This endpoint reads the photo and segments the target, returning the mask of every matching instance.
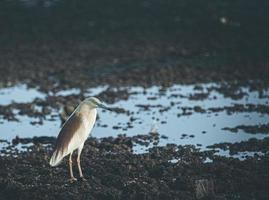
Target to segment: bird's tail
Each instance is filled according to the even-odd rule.
[[[65,156],[61,153],[60,152],[59,150],[55,150],[50,160],[50,165],[53,167],[59,165],[62,160],[64,157]]]

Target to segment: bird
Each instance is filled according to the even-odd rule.
[[[80,103],[63,125],[60,131],[56,140],[55,150],[54,151],[49,162],[52,167],[59,165],[63,158],[69,155],[69,165],[70,181],[73,182],[77,180],[73,175],[72,162],[72,155],[75,150],[78,150],[77,160],[79,175],[82,180],[85,180],[81,167],[80,162],[80,158],[84,144],[91,132],[95,123],[97,114],[97,108],[102,108],[108,110],[113,110],[109,108],[96,97],[89,97]]]

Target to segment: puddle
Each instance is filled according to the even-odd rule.
[[[182,145],[189,144],[199,146],[200,150],[205,150],[208,145],[225,142],[236,142],[245,141],[251,138],[263,139],[267,134],[258,133],[254,134],[249,134],[240,129],[237,133],[233,133],[227,130],[223,130],[224,127],[235,127],[239,125],[248,125],[265,124],[269,122],[269,114],[256,111],[250,112],[236,112],[229,113],[224,110],[216,112],[209,111],[208,108],[216,108],[228,106],[253,104],[256,105],[268,105],[268,98],[260,98],[258,91],[251,91],[246,87],[240,88],[244,93],[243,98],[235,99],[225,96],[213,88],[218,88],[218,84],[213,83],[211,84],[200,84],[197,90],[197,85],[175,85],[167,88],[163,88],[155,86],[148,88],[136,87],[116,88],[111,90],[116,93],[119,91],[127,90],[129,94],[128,100],[120,100],[108,106],[123,108],[130,114],[122,113],[117,113],[101,110],[99,110],[99,117],[91,136],[99,138],[111,136],[115,137],[119,134],[125,134],[128,136],[134,136],[140,134],[148,134],[153,125],[160,135],[166,136],[160,138],[158,145],[164,145],[168,143],[174,143]],[[19,122],[7,121],[0,118],[0,139],[10,140],[16,136],[22,137],[45,136],[57,136],[60,125],[59,111],[54,111],[53,118],[47,115],[42,125],[32,125],[31,122],[38,119],[25,116],[18,116]],[[35,97],[45,99],[46,95],[34,89],[29,89],[24,85],[20,85],[0,90],[0,105],[9,105],[12,101],[21,102],[31,102]],[[97,96],[108,89],[107,85],[94,88],[90,88],[85,92],[84,96]],[[59,92],[53,95],[59,95],[64,96],[81,93],[80,89],[72,89]],[[154,145],[152,143],[147,147],[135,143],[134,150],[135,153],[142,153]],[[203,112],[197,112],[192,109],[187,110],[187,114],[182,111],[186,108],[193,108],[198,107],[203,108]],[[192,98],[198,95],[202,95],[206,94],[204,98]],[[269,90],[262,92],[268,97]]]
[[[17,136],[21,138],[39,136],[55,136],[58,131],[61,124],[62,123],[58,120],[60,119],[54,121],[51,119],[47,119],[43,120],[43,124],[36,124],[32,125],[33,122],[38,121],[38,119],[25,116],[22,116],[18,115],[18,117],[17,117],[19,121],[4,121],[0,126],[1,135],[0,138],[3,139],[10,141]]]
[[[10,155],[14,157],[17,157],[17,155],[15,154],[27,151],[32,151],[30,147],[33,146],[33,143],[23,144],[18,144],[15,146],[11,146],[7,144],[4,144],[0,143],[0,145],[1,151],[0,156],[5,156]]]
[[[213,161],[213,160],[207,157],[206,158],[204,161],[204,163],[212,163]]]
[[[37,89],[33,88],[26,88],[28,87],[24,84],[20,84],[11,87],[5,88],[1,88],[0,91],[0,105],[8,105],[14,102],[19,103],[25,103],[32,102],[35,98],[39,98],[43,99],[47,96],[45,94],[38,91]]]
[[[86,97],[89,96],[99,96],[97,95],[103,92],[107,90],[105,89],[108,89],[108,86],[106,85],[102,85],[104,86],[100,86],[93,88],[91,88],[87,90],[85,95]]]
[[[64,90],[60,91],[52,95],[59,96],[63,96],[76,95],[80,94],[81,90],[80,89],[72,88],[74,89]]]
[[[258,151],[248,151],[238,152],[235,154],[230,154],[230,151],[228,150],[218,149],[218,148],[215,150],[219,151],[215,153],[215,155],[219,155],[220,156],[236,158],[240,160],[244,160],[248,158],[249,157],[260,156],[264,156],[265,154],[265,153]]]
[[[175,164],[181,161],[179,160],[181,159],[175,159],[175,158],[167,161],[170,163],[171,163]]]
[[[269,115],[256,112],[236,112],[230,115],[225,111],[214,113],[207,112],[205,113],[197,113],[195,112],[190,115],[182,116],[177,117],[183,107],[192,107],[199,106],[204,109],[217,107],[232,106],[235,104],[258,104],[262,105],[267,104],[268,99],[258,97],[258,91],[251,92],[244,88],[247,93],[242,99],[236,100],[230,98],[226,98],[221,94],[215,91],[211,91],[208,97],[204,100],[189,100],[189,98],[177,97],[179,95],[188,97],[196,92],[193,85],[189,86],[183,85],[175,85],[163,91],[158,87],[154,87],[146,89],[139,87],[129,88],[130,93],[129,100],[125,101],[119,101],[110,105],[123,108],[133,113],[130,117],[125,114],[120,114],[104,111],[100,113],[99,127],[93,129],[93,136],[97,137],[116,136],[118,133],[133,136],[139,134],[147,134],[154,123],[159,133],[168,137],[168,139],[160,139],[159,145],[164,145],[168,143],[174,143],[184,145],[188,144],[197,145],[202,145],[201,149],[205,149],[205,147],[211,144],[225,142],[236,142],[245,141],[254,137],[260,139],[266,138],[266,134],[250,134],[240,131],[237,133],[233,133],[221,129],[224,127],[232,127],[243,124],[248,125],[253,125],[263,123],[268,123]],[[145,151],[147,148],[137,145],[134,150],[139,153]],[[137,105],[150,105],[149,109],[142,109]],[[204,89],[212,87],[212,84],[201,85]],[[131,117],[136,120],[131,123],[131,127],[129,127]],[[116,125],[120,129],[113,130]],[[163,109],[166,111],[161,111]]]

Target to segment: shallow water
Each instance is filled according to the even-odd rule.
[[[202,149],[206,149],[206,146],[223,142],[236,142],[245,141],[251,138],[263,139],[267,134],[258,133],[254,134],[245,133],[242,129],[237,134],[226,130],[221,130],[225,127],[234,127],[240,125],[250,125],[265,124],[269,122],[269,115],[255,111],[251,112],[235,112],[229,113],[225,111],[213,112],[209,111],[208,108],[216,108],[238,104],[243,105],[249,104],[260,105],[268,105],[268,98],[269,90],[263,91],[265,95],[261,98],[258,91],[251,91],[246,87],[239,88],[244,94],[241,98],[233,99],[224,95],[213,88],[219,88],[218,84],[212,83],[210,84],[190,85],[175,85],[165,88],[155,86],[148,88],[137,87],[117,88],[110,89],[116,93],[123,90],[127,90],[129,94],[128,100],[120,100],[108,106],[122,108],[132,114],[110,112],[110,111],[99,110],[99,119],[95,127],[92,132],[92,136],[98,138],[123,134],[130,136],[141,134],[147,134],[153,129],[160,134],[168,137],[159,141],[159,145],[164,145],[168,143],[174,143],[184,145],[188,144],[197,145]],[[0,139],[5,139],[9,141],[17,135],[21,137],[46,136],[57,136],[61,123],[58,115],[59,111],[54,110],[51,116],[46,116],[42,125],[33,125],[29,123],[38,120],[24,115],[18,116],[19,122],[9,121],[0,118]],[[8,88],[0,89],[0,105],[8,105],[13,101],[21,103],[30,102],[37,98],[45,99],[47,94],[40,92],[36,89],[29,89],[23,84]],[[86,91],[85,96],[97,96],[108,89],[108,86],[101,86],[96,88],[90,88]],[[80,93],[80,89],[70,89],[53,94],[56,95],[66,96]],[[194,108],[196,105],[205,110],[205,112],[196,112],[192,109],[189,114],[183,115],[183,108],[187,107]],[[143,152],[154,145],[150,144],[148,147],[137,145],[134,148],[134,152],[139,153]],[[201,93],[209,94],[203,98],[190,98]]]
[[[173,97],[173,93],[188,96],[196,92],[194,86],[176,85],[165,90],[164,94],[160,95],[160,88],[156,87],[145,89],[138,87],[128,89],[132,92],[137,92],[130,96],[128,101],[120,101],[110,106],[114,106],[126,108],[135,114],[131,116],[138,119],[132,123],[133,128],[124,129],[128,127],[129,117],[124,114],[119,114],[108,112],[101,113],[99,123],[102,125],[107,124],[105,128],[100,127],[93,130],[93,136],[98,137],[103,137],[113,135],[120,133],[128,135],[147,134],[154,125],[160,134],[168,137],[168,139],[161,139],[159,144],[173,143],[185,145],[185,144],[202,145],[202,149],[211,144],[223,142],[238,142],[247,140],[253,137],[260,139],[266,137],[266,134],[250,134],[240,131],[237,133],[233,133],[221,129],[225,127],[233,127],[239,125],[252,125],[268,123],[268,114],[263,114],[255,112],[244,112],[234,113],[230,115],[224,111],[216,113],[193,113],[189,115],[177,117],[183,107],[189,107],[200,106],[204,109],[215,107],[231,106],[235,104],[268,104],[267,99],[259,99],[257,92],[248,92],[248,95],[239,100],[234,100],[230,98],[226,98],[221,94],[214,91],[210,93],[209,97],[204,100],[190,100],[186,98]],[[152,107],[148,110],[144,110],[136,105],[148,104]],[[124,128],[118,130],[113,130],[112,127],[118,125]],[[170,108],[164,112],[159,111],[164,107]],[[213,85],[203,85],[203,88],[210,87]],[[184,133],[188,136],[181,137]],[[152,100],[150,97],[158,97]],[[171,102],[175,103],[171,107]],[[110,131],[106,131],[109,127]],[[156,106],[161,104],[161,107]]]
[[[265,153],[258,151],[250,151],[252,152],[248,151],[239,152],[235,153],[237,154],[231,155],[229,150],[216,149],[218,150],[218,152],[214,154],[217,155],[228,157],[231,157],[236,158],[240,160],[243,160],[249,157],[257,156],[261,156],[265,155]]]
[[[0,105],[8,105],[12,103],[12,102],[21,103],[25,103],[33,101],[36,98],[45,98],[46,95],[45,94],[38,91],[37,89],[33,88],[26,88],[28,87],[24,84],[19,84],[11,87],[3,88],[0,89]]]

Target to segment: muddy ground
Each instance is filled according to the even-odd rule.
[[[89,138],[83,150],[82,163],[86,181],[79,180],[73,183],[68,182],[67,158],[57,167],[53,168],[49,166],[49,161],[56,138],[45,137],[39,138],[15,138],[8,145],[8,141],[0,141],[7,146],[1,150],[0,163],[0,199],[6,200],[29,199],[129,199],[218,199],[222,200],[239,199],[269,199],[269,175],[268,171],[269,163],[268,151],[269,143],[268,137],[262,140],[252,139],[246,142],[234,143],[222,143],[209,146],[209,150],[201,152],[195,146],[180,146],[173,144],[169,144],[163,147],[158,147],[158,141],[167,137],[155,133],[130,137],[124,135],[101,139]],[[64,114],[59,112],[63,121],[79,101],[84,98],[83,95],[71,95],[66,97],[60,96],[50,96],[44,100],[36,99],[30,103],[15,103],[5,106],[1,106],[1,115],[8,120],[17,120],[12,111],[14,109],[20,110],[19,115],[25,115],[39,118],[42,125],[42,117],[50,115],[52,108],[57,109],[64,108]],[[204,109],[198,106],[179,108],[183,111],[177,116],[190,115],[195,112],[200,113],[206,113],[211,112],[216,113],[224,111],[228,113],[249,112],[268,113],[268,105],[238,105],[219,107]],[[209,88],[209,90],[220,90],[222,94],[234,99],[239,99],[247,95],[241,93],[237,83],[225,83],[219,88]],[[235,131],[243,130],[247,132],[268,134],[268,124],[251,126],[225,127],[226,130]],[[113,92],[109,89],[99,95],[108,102],[114,102],[120,99],[128,99],[129,93],[125,91]],[[263,153],[256,153],[252,156],[244,156],[244,160],[231,157],[217,156],[218,149],[230,151],[230,156],[235,155],[239,152],[253,151]],[[202,100],[208,98],[208,93],[203,91],[197,86],[195,95],[178,97],[193,100]],[[131,149],[136,145],[149,146],[151,143],[154,147],[145,153],[137,154]],[[262,92],[262,88],[266,88],[266,84],[259,84],[261,81],[255,81],[248,84],[252,88],[261,88],[261,97],[266,98]],[[146,103],[142,105],[136,105],[143,110],[150,109],[150,105]],[[123,109],[118,109],[117,112],[123,112],[132,118],[132,114]],[[74,157],[74,172],[78,178],[78,173]],[[41,111],[35,111],[34,105],[42,106]],[[23,153],[16,148],[18,144],[22,145]],[[168,108],[160,106],[160,111]],[[211,74],[211,70],[205,73]],[[31,143],[35,145],[29,147]]]
[[[86,181],[78,179],[78,181],[71,184],[68,180],[68,175],[67,160],[64,160],[58,167],[52,168],[48,164],[51,153],[51,148],[54,138],[35,138],[34,140],[28,139],[28,142],[34,142],[34,146],[28,147],[26,152],[18,153],[15,151],[7,151],[8,156],[0,156],[1,169],[0,176],[0,199],[7,199],[119,199],[224,199],[268,199],[269,175],[268,173],[269,161],[268,155],[264,156],[255,155],[257,156],[246,158],[243,162],[233,158],[227,158],[213,155],[214,151],[199,152],[199,150],[191,146],[178,146],[173,144],[169,144],[164,147],[154,147],[150,149],[148,153],[140,154],[133,154],[131,149],[138,139],[146,142],[153,137],[132,137],[121,136],[114,138],[104,138],[100,140],[93,138],[88,140],[83,151],[82,162]],[[268,152],[268,138],[263,141],[250,141],[240,146],[250,148],[256,146],[260,150]],[[75,176],[79,175],[75,164]],[[25,143],[27,141],[17,139],[17,142],[21,142]],[[46,142],[46,147],[40,144]],[[236,151],[243,151],[239,147]],[[208,159],[212,160],[209,162],[205,161]]]
[[[0,88],[22,83],[46,93],[55,93],[64,89],[77,88],[81,89],[81,94],[66,96],[49,95],[45,100],[37,99],[30,103],[14,103],[0,107],[0,116],[8,120],[16,120],[13,110],[18,109],[20,114],[39,118],[41,125],[43,116],[51,114],[53,109],[65,111],[60,115],[63,121],[79,102],[85,98],[83,90],[100,85],[107,85],[115,87],[128,86],[139,86],[148,87],[154,85],[165,87],[178,83],[185,84],[190,83],[195,84],[212,82],[221,84],[220,88],[210,88],[220,92],[225,96],[235,99],[240,99],[245,95],[240,89],[243,85],[258,91],[262,98],[269,98],[262,92],[269,87],[268,6],[266,1],[257,2],[240,0],[233,2],[212,1],[198,3],[199,7],[193,6],[193,1],[173,1],[166,3],[141,0],[139,5],[134,1],[118,1],[104,9],[99,1],[89,4],[62,4],[55,10],[43,9],[41,4],[35,9],[26,9],[6,1],[1,2],[2,15],[0,38]],[[244,151],[259,151],[265,154],[257,154],[242,161],[235,158],[227,158],[213,155],[216,150],[201,152],[193,146],[178,146],[173,144],[162,147],[153,147],[145,154],[133,154],[132,149],[134,144],[146,145],[157,140],[154,135],[132,137],[118,136],[100,139],[90,138],[83,149],[82,164],[87,181],[68,182],[68,173],[66,160],[56,168],[51,168],[48,163],[52,150],[55,138],[42,138],[14,139],[13,143],[1,151],[0,162],[0,200],[31,199],[187,199],[217,199],[221,200],[240,199],[269,199],[269,175],[268,138],[261,140],[252,139],[246,142],[232,144],[224,143],[211,146],[225,150],[230,149],[231,154]],[[178,117],[196,112],[216,112],[224,111],[228,113],[245,112],[269,113],[268,105],[248,105],[212,108],[205,110],[199,107],[183,108]],[[115,93],[109,89],[100,95],[102,100],[109,103],[128,98],[129,94],[123,90]],[[226,127],[226,130],[237,131],[244,130],[253,134],[260,132],[268,135],[268,124],[257,126]],[[33,142],[34,146],[25,148],[26,152],[19,152],[14,145]],[[200,100],[208,98],[208,93],[200,93],[197,85],[197,95],[185,98]],[[34,105],[41,106],[41,111],[35,110]],[[137,10],[132,13],[130,9],[135,5]],[[142,109],[147,109],[149,105],[140,105]],[[92,12],[87,12],[87,5]],[[80,8],[85,12],[77,12]]]
[[[83,152],[82,165],[87,181],[68,182],[68,173],[66,159],[59,167],[51,168],[48,163],[52,150],[51,145],[44,147],[38,144],[31,148],[30,152],[8,154],[0,157],[0,199],[6,200],[19,199],[182,199],[269,199],[269,163],[268,154],[250,157],[243,161],[233,158],[228,158],[213,156],[212,152],[199,152],[193,147],[186,147],[171,145],[150,149],[149,153],[136,155],[131,152],[133,138],[116,137],[115,139],[107,138],[100,141],[89,139]],[[139,85],[145,86],[158,85],[166,86],[175,83],[202,83],[207,82],[230,83],[222,88],[223,94],[237,98],[241,98],[236,89],[238,85],[249,85],[260,91],[268,87],[268,63],[257,63],[257,67],[253,67],[254,63],[238,62],[234,64],[224,63],[220,59],[217,63],[208,62],[211,57],[195,56],[190,53],[187,57],[174,55],[183,50],[172,45],[164,46],[139,44],[135,51],[132,45],[122,46],[103,47],[97,50],[88,43],[82,43],[86,46],[68,44],[67,48],[60,47],[53,51],[54,45],[43,46],[21,45],[15,50],[10,47],[1,50],[0,59],[1,82],[3,86],[12,85],[16,83],[25,83],[30,87],[38,87],[42,91],[46,92],[72,88],[84,89],[101,84],[114,86]],[[51,108],[67,108],[66,114],[70,113],[75,105],[84,98],[83,94],[65,97],[51,96],[44,100],[36,99],[32,103],[22,104],[13,104],[0,107],[1,115],[8,120],[17,120],[12,111],[15,107],[24,114],[41,118],[45,115],[51,113]],[[258,110],[262,113],[268,113],[268,106],[254,106],[248,105],[223,108],[218,109],[233,112]],[[123,99],[129,97],[124,91],[116,94],[108,90],[101,97],[106,102],[113,102],[118,98]],[[268,134],[268,126],[263,127],[227,127],[233,130],[246,129],[251,133],[262,131]],[[244,150],[256,150],[257,142],[242,145]],[[189,98],[196,99],[208,98],[206,94]],[[193,112],[205,112],[198,107],[189,109]],[[42,111],[35,111],[32,105],[42,106]],[[157,59],[165,52],[169,52],[167,58]],[[210,158],[214,162],[204,163],[206,157]],[[264,147],[268,153],[268,141]],[[68,112],[68,104],[72,106]],[[219,110],[210,110],[215,113]],[[147,60],[141,60],[142,56]]]

